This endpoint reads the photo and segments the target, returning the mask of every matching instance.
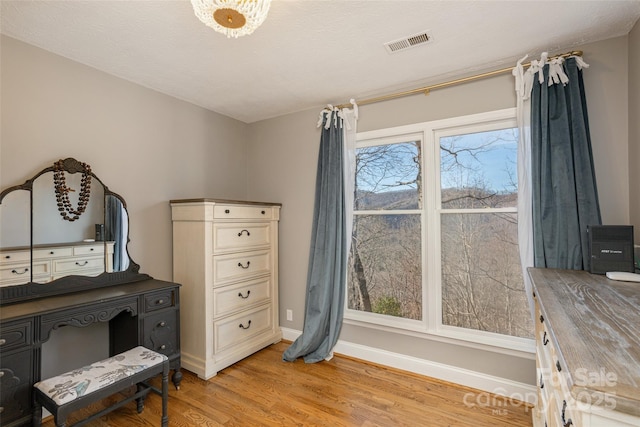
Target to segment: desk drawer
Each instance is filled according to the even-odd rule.
[[[21,322],[2,324],[0,331],[0,349],[3,353],[10,350],[30,345],[32,341],[32,321],[21,321]]]
[[[146,317],[144,320],[144,346],[154,351],[170,356],[179,352],[178,345],[178,333],[177,310],[167,310]]]
[[[33,380],[31,373],[33,362],[33,351],[30,349],[7,355],[3,354],[0,363],[0,388],[2,392],[0,394],[0,425],[9,425],[12,421],[22,420],[17,425],[30,425],[30,415],[32,411],[32,388]],[[29,423],[23,424],[24,420]]]
[[[144,296],[145,300],[145,312],[149,312],[169,307],[175,306],[175,299],[174,290],[168,290]]]

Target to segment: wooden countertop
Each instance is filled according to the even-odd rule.
[[[573,397],[582,402],[586,395],[593,404],[640,417],[640,283],[613,281],[602,275],[595,275],[582,271],[530,268],[529,273],[533,283],[533,287],[554,345],[559,351],[560,363],[568,369],[568,384]]]

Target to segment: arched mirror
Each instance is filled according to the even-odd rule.
[[[139,266],[132,261],[127,250],[129,221],[125,200],[120,196],[109,190],[87,164],[68,158],[56,162],[21,185],[8,188],[0,193],[0,303],[5,304],[29,299],[146,279],[148,275],[138,274]]]

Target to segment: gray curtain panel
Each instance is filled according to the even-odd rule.
[[[321,361],[328,357],[338,339],[341,330],[344,307],[346,256],[345,212],[343,176],[343,140],[342,119],[333,117],[339,112],[335,111],[324,115],[316,179],[314,214],[308,272],[304,327],[302,335],[283,353],[283,360],[292,361],[302,356],[307,364]],[[328,119],[330,124],[328,129],[324,126]]]
[[[114,271],[122,271],[126,266],[122,265],[123,254],[126,246],[126,235],[123,239],[123,220],[122,216],[123,206],[121,201],[114,196],[109,195],[105,197],[106,201],[105,212],[105,240],[110,241],[114,241],[113,267]]]
[[[601,220],[592,152],[586,101],[582,73],[574,58],[568,58],[563,65],[569,81],[566,85],[558,84],[548,85],[549,65],[544,66],[544,83],[534,82],[531,100],[532,173],[533,207],[534,263],[536,267],[588,270],[590,265],[587,226],[601,224]]]

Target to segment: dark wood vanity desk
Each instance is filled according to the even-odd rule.
[[[43,343],[50,339],[54,330],[65,327],[84,327],[100,322],[109,323],[109,356],[123,352],[140,345],[168,356],[175,386],[181,382],[180,323],[180,284],[157,280],[139,272],[140,268],[131,258],[127,248],[129,241],[129,217],[124,198],[110,190],[91,170],[90,166],[71,157],[54,163],[20,185],[15,185],[0,192],[0,225],[4,248],[0,248],[0,427],[13,427],[40,424],[39,416],[34,414],[32,385],[42,379],[42,361],[51,355],[43,354]],[[87,343],[79,343],[61,356],[73,361]]]
[[[179,284],[151,279],[142,281],[83,291],[65,295],[48,297],[0,307],[0,343],[1,401],[0,424],[5,427],[31,425],[32,405],[32,385],[40,379],[41,362],[43,355],[41,349],[42,343],[48,340],[53,330],[66,326],[84,327],[96,322],[109,322],[110,355],[141,345],[167,355],[174,373],[172,379],[177,388],[182,377],[180,369],[179,320]]]

